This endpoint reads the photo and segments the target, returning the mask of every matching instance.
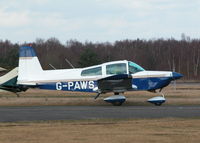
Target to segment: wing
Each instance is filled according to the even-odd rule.
[[[97,80],[98,89],[99,93],[116,92],[124,92],[128,90],[132,90],[135,89],[134,85],[132,85],[132,76],[128,74],[118,74],[120,75],[115,75],[104,78]]]

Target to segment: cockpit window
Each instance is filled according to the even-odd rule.
[[[124,63],[118,63],[120,64],[115,64],[107,65],[106,68],[106,73],[107,75],[114,74],[126,74],[127,72],[126,64]]]
[[[144,69],[140,66],[135,63],[131,62],[128,62],[129,69],[129,73],[132,74],[136,73],[137,72],[144,71]]]
[[[81,74],[81,76],[93,76],[102,75],[102,67],[98,67],[94,68],[88,69],[82,71]]]

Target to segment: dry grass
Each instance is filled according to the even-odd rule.
[[[200,139],[200,119],[179,119],[170,118],[166,119],[136,119],[121,121],[123,120],[101,120],[79,121],[66,121],[31,123],[0,123],[0,143],[134,143],[153,143],[157,142],[168,143],[199,143]]]
[[[22,93],[20,93],[20,98],[17,98],[15,94],[6,92],[0,92],[0,106],[14,106],[47,105],[109,105],[102,100],[102,99],[106,97],[110,96],[113,94],[108,94],[102,95],[96,100],[95,101],[93,97],[97,94],[93,93],[69,92],[41,90],[35,89],[30,89],[26,92]],[[167,101],[164,105],[200,105],[200,88],[199,84],[177,84],[176,89],[177,87],[176,91],[173,86],[173,84],[167,87],[162,91],[165,93]],[[126,103],[123,105],[151,105],[145,101],[148,101],[146,100],[152,97],[157,96],[157,94],[144,91],[138,91],[136,92],[126,92],[125,95],[128,99]]]

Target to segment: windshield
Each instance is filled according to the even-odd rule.
[[[144,69],[140,66],[135,63],[131,62],[128,62],[129,68],[129,73],[132,74],[133,74],[137,72],[144,71]]]

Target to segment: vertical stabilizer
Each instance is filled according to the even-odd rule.
[[[37,56],[36,55],[36,54],[33,48],[29,46],[24,46],[20,48],[19,55],[19,67],[18,71],[19,69],[18,78],[18,84],[22,84],[30,81],[41,74],[42,72],[43,71]]]

